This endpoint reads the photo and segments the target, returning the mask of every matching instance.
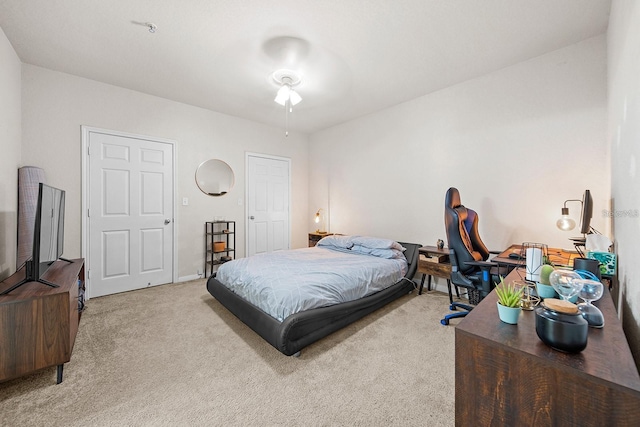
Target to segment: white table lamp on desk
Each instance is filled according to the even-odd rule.
[[[542,249],[538,248],[526,248],[526,279],[535,282],[539,282],[540,276],[540,269],[543,263],[543,254]]]

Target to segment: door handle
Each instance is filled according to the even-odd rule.
[[[253,215],[249,217],[250,220],[254,220],[255,218]]]
[[[165,219],[164,222],[165,225],[169,224],[171,221],[170,219]]]

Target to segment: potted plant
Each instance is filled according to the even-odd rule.
[[[517,324],[520,313],[522,311],[521,304],[521,300],[523,293],[523,287],[516,287],[515,283],[505,284],[502,275],[500,278],[500,283],[495,288],[498,298],[497,304],[499,317],[501,321],[510,324]]]
[[[541,268],[539,282],[536,282],[536,289],[537,293],[540,298],[555,298],[556,294],[555,290],[551,285],[549,280],[550,274],[554,271],[554,267],[548,264],[544,264]]]

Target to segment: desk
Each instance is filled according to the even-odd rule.
[[[451,265],[449,261],[449,252],[448,248],[440,249],[434,246],[424,246],[419,249],[419,259],[417,272],[423,274],[419,290],[419,295],[422,294],[424,284],[425,276],[428,276],[428,282],[427,289],[431,291],[431,284],[432,276],[443,278],[447,280],[450,299],[452,301],[450,277],[451,273]],[[455,292],[458,292],[457,287]]]
[[[573,265],[573,260],[582,256],[577,252],[554,248],[547,248],[547,254],[551,263],[558,267],[563,266],[569,267]],[[513,244],[503,252],[491,259],[492,262],[511,267],[525,265],[525,259],[516,259],[508,257],[512,254],[521,255],[523,245],[517,244]]]
[[[608,290],[597,304],[605,316],[605,327],[601,329],[589,328],[587,348],[578,354],[568,354],[553,350],[539,339],[535,331],[535,312],[523,310],[518,325],[509,325],[499,320],[496,305],[497,297],[494,290],[458,324],[455,331],[456,407],[456,426],[512,425],[537,426],[554,426],[573,425],[584,426],[637,425],[640,418],[640,378]],[[514,270],[504,280],[508,282],[519,279],[522,272]]]
[[[522,266],[524,267],[526,263],[525,259],[510,258],[509,255],[514,254],[521,255],[523,245],[514,244],[504,251],[490,260],[500,265],[499,266],[507,268],[507,272],[515,267]],[[572,267],[575,259],[583,256],[575,251],[568,251],[563,249],[553,248],[549,248],[547,249],[549,260],[557,267]],[[605,285],[608,285],[609,290],[612,291],[614,286],[614,276],[602,275],[602,280]],[[522,278],[526,277],[523,271]]]

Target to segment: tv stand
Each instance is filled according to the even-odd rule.
[[[56,260],[43,275],[43,280],[56,287],[42,286],[37,281],[24,281],[27,272],[25,267],[0,283],[0,382],[16,378],[47,367],[57,366],[57,384],[61,383],[64,363],[70,360],[81,316],[80,308],[84,306],[83,298],[85,282],[84,259],[76,259],[71,263]],[[9,294],[5,294],[9,290],[14,290]]]
[[[35,280],[35,281],[28,279],[23,279],[23,280],[19,282],[10,288],[4,291],[0,292],[0,296],[6,295],[14,290],[27,283],[40,283],[46,285],[50,287],[55,288],[59,287],[60,286],[42,279]]]
[[[11,287],[1,292],[0,291],[0,296],[5,295],[9,293],[23,285],[30,282],[36,282],[44,284],[51,287],[57,288],[59,286],[41,278],[33,278],[33,270],[32,261],[28,260],[25,264],[24,271],[25,271],[24,278],[17,283]]]

